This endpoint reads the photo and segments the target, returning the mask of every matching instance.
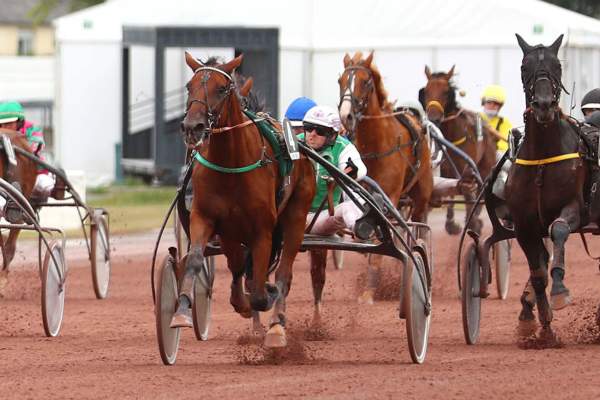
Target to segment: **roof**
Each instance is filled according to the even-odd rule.
[[[31,9],[39,3],[39,0],[2,0],[0,8],[0,24],[4,23],[17,24],[31,24],[32,20],[28,15]],[[58,0],[58,4],[50,13],[48,17],[44,22],[48,23],[55,18],[68,14],[70,9],[68,0]]]
[[[366,7],[364,0],[298,0],[294,2],[275,0],[261,0],[253,3],[252,9],[248,9],[246,0],[230,0],[226,2],[204,2],[199,8],[197,0],[180,0],[167,2],[163,0],[110,0],[105,3],[55,20],[58,40],[121,40],[122,26],[135,26],[276,27],[280,29],[280,47],[285,48],[310,48],[316,51],[434,46],[516,46],[514,33],[518,32],[530,43],[550,43],[563,32],[569,45],[600,47],[600,21],[539,0],[407,0],[392,2],[385,0],[369,0]]]

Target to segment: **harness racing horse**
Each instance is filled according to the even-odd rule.
[[[438,125],[444,137],[465,152],[477,165],[480,175],[485,178],[489,174],[496,162],[496,140],[487,124],[483,124],[477,113],[461,108],[456,100],[456,88],[451,80],[454,74],[454,66],[447,72],[440,72],[432,73],[427,65],[424,71],[428,81],[425,87],[419,91],[419,100],[426,112],[428,119]],[[460,234],[461,228],[454,220],[454,208],[451,203],[447,209],[447,215],[445,229],[450,235]],[[442,177],[457,178],[451,162],[443,161],[440,166]],[[458,169],[459,173],[463,174],[468,166],[464,159],[452,153],[450,157]],[[469,228],[479,233],[483,222],[478,218],[479,206]],[[465,190],[463,195],[468,202],[474,200],[475,194]],[[467,202],[467,217],[473,206]]]
[[[267,311],[275,305],[270,327],[265,336],[265,346],[270,347],[286,346],[285,325],[285,299],[289,293],[292,279],[292,264],[302,241],[306,218],[315,192],[315,177],[313,168],[306,157],[294,162],[290,176],[284,179],[280,174],[274,151],[263,138],[253,119],[247,118],[241,107],[232,74],[242,63],[242,55],[222,65],[206,66],[186,52],[186,63],[195,73],[187,85],[188,94],[186,114],[181,126],[186,144],[197,161],[192,174],[193,196],[190,221],[190,246],[179,291],[179,303],[171,326],[191,327],[190,307],[195,274],[202,269],[207,242],[215,234],[219,235],[221,247],[232,275],[230,302],[236,311],[246,318],[252,317],[252,311]],[[275,285],[267,283],[274,231],[281,229],[283,245],[280,263],[275,276]],[[245,293],[243,279],[246,269],[244,245],[251,255],[250,275],[252,279],[248,281],[249,295]]]
[[[388,100],[381,75],[373,62],[372,51],[364,60],[360,51],[351,58],[347,53],[343,59],[344,71],[339,79],[340,95],[339,107],[341,120],[351,136],[367,168],[368,176],[375,180],[390,199],[392,204],[399,205],[401,198],[406,195],[412,200],[412,211],[411,216],[413,221],[426,222],[433,185],[429,147],[423,133],[423,128],[414,116],[407,112],[393,112],[392,104]],[[376,283],[377,275],[372,267],[379,269],[383,257],[371,255],[368,271],[369,289],[361,296],[360,300],[372,304],[372,296]],[[316,304],[320,304],[320,296],[324,279],[325,263],[315,263],[314,257],[311,271],[323,276],[321,280],[313,278],[313,284]]]
[[[19,183],[21,191],[25,198],[30,200],[37,174],[37,167],[35,163],[29,159],[17,153],[15,156],[17,162],[17,166],[10,165],[6,152],[3,149],[0,164],[0,176],[10,183],[17,182]],[[0,235],[0,247],[2,252],[3,262],[2,269],[0,273],[0,291],[6,285],[9,268],[9,266],[14,257],[16,249],[16,242],[21,229],[15,228],[10,228],[8,236],[6,240]],[[5,135],[10,141],[13,147],[17,147],[30,152],[30,148],[26,138],[16,131],[0,128],[0,135]]]
[[[561,309],[570,303],[569,291],[564,284],[565,264],[564,257],[566,241],[570,232],[575,232],[590,221],[598,222],[598,209],[587,209],[586,203],[589,199],[588,192],[585,188],[590,184],[588,167],[580,155],[584,152],[578,125],[562,113],[558,105],[561,91],[564,87],[561,81],[562,71],[558,53],[562,40],[562,35],[549,47],[541,45],[530,46],[517,34],[518,43],[523,52],[521,76],[525,94],[527,108],[524,114],[525,126],[525,136],[509,172],[505,192],[507,204],[513,220],[517,241],[525,253],[530,270],[530,280],[535,296],[525,291],[521,298],[522,310],[519,316],[519,330],[524,336],[535,332],[534,304],[538,304],[538,315],[541,328],[540,337],[550,344],[555,343],[555,337],[551,328],[552,312],[545,291],[548,281],[548,267],[549,255],[542,240],[547,232],[553,243],[553,259],[551,269],[552,283],[551,292],[552,308]]]

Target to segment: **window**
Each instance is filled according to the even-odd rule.
[[[28,56],[33,54],[33,36],[34,36],[32,31],[28,29],[19,29],[18,34],[18,55],[23,56]]]

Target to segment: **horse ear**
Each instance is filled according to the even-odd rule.
[[[240,66],[243,60],[243,54],[240,54],[240,55],[227,63],[222,65],[221,68],[224,71],[230,74],[236,69]]]
[[[185,54],[185,56],[186,64],[193,70],[191,71],[195,71],[203,65],[188,52],[186,50]]]
[[[558,52],[562,42],[563,38],[564,35],[562,33],[554,42],[549,48],[553,51],[555,55],[558,55]]]
[[[425,68],[425,74],[428,80],[430,80],[432,75],[430,68],[426,65]]]
[[[344,67],[348,67],[351,61],[351,59],[348,53],[346,53],[343,60],[344,66]]]
[[[454,74],[455,65],[453,65],[451,69],[447,72],[447,77],[448,79],[452,78],[452,77]]]
[[[371,51],[369,55],[367,57],[364,63],[365,68],[366,67],[370,67],[373,60],[374,51]]]
[[[253,78],[249,77],[251,78],[248,78],[242,87],[239,91],[240,95],[243,97],[247,97],[249,93],[253,86]]]
[[[529,53],[532,48],[518,33],[515,33],[518,43],[524,54],[525,54]]]

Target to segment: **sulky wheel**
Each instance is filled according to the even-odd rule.
[[[479,337],[480,327],[481,303],[480,291],[481,275],[481,266],[477,257],[476,244],[472,243],[467,249],[463,257],[461,266],[462,270],[462,291],[461,295],[462,311],[463,329],[466,342],[471,345],[477,343]]]
[[[509,240],[504,240],[495,243],[493,250],[496,279],[496,284],[498,296],[502,300],[506,299],[509,291],[510,269],[510,253],[511,249]]]
[[[158,276],[155,311],[157,337],[161,359],[165,365],[171,365],[175,363],[179,346],[180,332],[180,328],[170,328],[170,323],[177,306],[178,290],[177,279],[175,273],[176,263],[172,256],[168,255],[165,258],[159,270]]]
[[[430,300],[431,300],[430,293],[428,289],[427,275],[423,258],[419,252],[413,250],[413,255],[416,261],[416,265],[409,258],[405,264],[403,276],[402,303],[400,307],[403,307],[406,325],[409,351],[413,362],[419,364],[423,363],[426,355],[431,317]]]
[[[212,289],[214,280],[215,268],[214,256],[204,258],[204,265],[202,270],[196,277],[194,284],[194,298],[192,310],[194,330],[197,340],[206,341],[208,338],[208,333],[210,325],[212,294]]]
[[[46,336],[50,337],[54,337],[59,334],[64,313],[66,266],[62,247],[58,241],[52,241],[49,246],[49,251],[46,252],[44,259],[42,273],[42,292],[41,299],[43,323]]]
[[[94,217],[95,221],[91,226],[90,231],[91,255],[91,267],[94,291],[97,299],[103,299],[107,297],[108,293],[110,277],[110,246],[108,221],[106,215],[97,211]]]

